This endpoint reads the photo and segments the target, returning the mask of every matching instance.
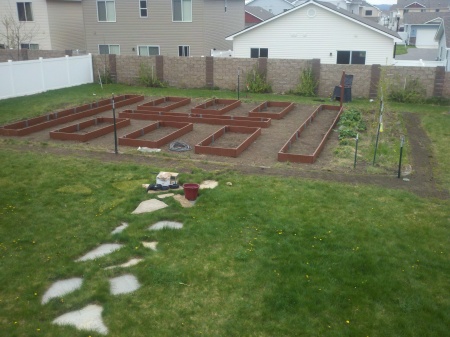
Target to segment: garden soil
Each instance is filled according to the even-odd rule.
[[[224,126],[195,123],[193,131],[177,139],[190,145],[192,150],[184,152],[173,152],[169,150],[169,144],[162,146],[160,153],[141,153],[135,148],[122,146],[118,148],[119,153],[115,154],[114,137],[112,133],[84,143],[79,142],[54,140],[50,138],[49,132],[75,123],[67,123],[22,137],[0,137],[22,140],[18,142],[3,141],[1,146],[20,151],[31,151],[49,153],[57,155],[93,158],[110,162],[132,162],[170,169],[177,172],[187,173],[196,168],[208,170],[233,170],[246,174],[258,174],[272,176],[294,177],[347,183],[355,185],[368,184],[389,188],[404,189],[424,197],[449,198],[449,192],[438,189],[433,174],[434,159],[430,154],[431,143],[421,126],[419,117],[415,114],[406,112],[402,114],[406,128],[412,168],[412,172],[405,180],[397,178],[396,170],[382,174],[367,174],[366,163],[358,162],[357,168],[336,165],[334,160],[334,151],[338,145],[337,132],[332,132],[324,149],[314,164],[282,163],[277,161],[277,154],[290,137],[318,106],[297,104],[295,108],[280,120],[272,119],[270,128],[262,128],[261,136],[240,155],[236,158],[198,154],[194,153],[194,146]],[[337,112],[332,110],[324,110],[313,122],[315,132],[305,132],[304,139],[293,144],[290,151],[303,154],[311,154],[330,125]],[[131,125],[117,130],[117,136],[120,137],[155,122],[148,120],[131,120]],[[212,146],[235,146],[249,135],[226,133],[225,137]],[[242,103],[239,107],[225,114],[244,118],[259,103]],[[144,140],[154,140],[174,131],[172,127],[158,129],[155,133],[146,134]],[[177,109],[173,112],[187,113],[193,107],[204,102],[204,99],[192,99],[191,104]],[[116,110],[116,118],[124,109],[135,109],[137,104]],[[95,116],[112,117],[112,110]],[[142,104],[155,98],[147,97]],[[80,122],[94,117],[78,120]]]

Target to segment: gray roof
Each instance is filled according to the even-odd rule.
[[[401,39],[399,35],[396,32],[369,19],[350,12],[344,9],[339,8],[332,4],[328,2],[324,2],[315,0],[312,0],[334,11],[367,25],[373,28],[383,32],[399,39]]]
[[[446,37],[446,47],[449,48],[450,48],[450,15],[445,15],[447,16],[443,17],[443,25],[444,33]]]
[[[252,6],[246,5],[245,7],[245,11],[250,14],[264,21],[274,16],[274,14],[273,14],[261,7],[257,6]]]
[[[440,12],[421,12],[419,13],[405,13],[403,19],[404,24],[424,24],[428,22],[437,18],[441,18],[444,14]]]
[[[426,8],[449,8],[450,4],[450,0],[397,0],[397,4],[395,4],[390,8],[393,9],[400,8],[404,8],[414,3],[417,3],[422,5]]]
[[[379,24],[371,20],[352,13],[346,10],[338,8],[338,7],[330,3],[314,0],[310,0],[303,3],[315,3],[319,5],[323,6],[331,10],[367,26],[391,36],[397,39],[402,40],[398,33]],[[233,40],[234,36],[239,35],[244,32],[248,30],[254,29],[270,21],[275,20],[296,10],[301,6],[294,8],[287,12],[282,13],[271,18],[266,21],[261,22],[248,28],[246,28],[233,34],[228,36],[227,39]]]

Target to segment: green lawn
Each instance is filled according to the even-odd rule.
[[[422,199],[408,192],[367,186],[355,186],[294,178],[241,175],[228,169],[211,172],[194,169],[180,176],[181,183],[215,179],[220,185],[214,190],[202,190],[195,207],[186,209],[170,198],[164,200],[170,207],[148,214],[132,215],[131,211],[142,201],[150,198],[140,185],[154,180],[154,172],[173,169],[169,167],[154,167],[150,157],[148,164],[108,163],[95,160],[46,154],[44,146],[42,153],[17,151],[8,145],[19,141],[0,142],[0,285],[0,323],[2,336],[96,336],[98,334],[50,324],[58,316],[94,303],[103,306],[103,319],[109,330],[108,336],[418,336],[444,336],[448,334],[450,303],[450,262],[448,250],[450,200]],[[423,125],[433,141],[433,154],[437,163],[436,175],[446,188],[450,187],[448,138],[449,122],[448,107],[391,104],[392,113],[410,111],[420,114]],[[4,122],[41,114],[55,108],[91,100],[93,86],[82,86],[65,98],[66,90],[43,98],[39,95],[0,102],[0,119]],[[170,95],[231,97],[231,92],[200,90],[147,89],[112,85],[115,94],[140,92],[150,95]],[[54,281],[81,276],[84,280],[82,289],[43,305],[39,304],[43,294]],[[110,296],[108,278],[130,273],[137,277],[143,286],[131,295]],[[121,242],[125,247],[116,253],[88,262],[73,261],[101,243]],[[181,230],[146,231],[147,227],[160,220],[180,221],[185,225]],[[127,269],[103,270],[108,266],[125,262],[134,257],[144,258],[143,262]],[[266,97],[307,102],[308,99],[291,96],[252,95],[251,99],[262,100]],[[131,225],[122,233],[111,237],[110,232],[124,221]],[[154,252],[143,247],[141,241],[158,241],[158,251]],[[370,102],[354,101],[351,106],[371,111]]]

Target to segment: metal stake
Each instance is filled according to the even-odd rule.
[[[356,168],[357,156],[358,147],[358,143],[359,137],[357,133],[356,137],[355,148],[354,164],[354,168]]]
[[[240,70],[238,67],[238,76],[237,91],[237,98],[239,101],[240,91]]]
[[[117,137],[116,121],[115,114],[115,107],[114,94],[112,94],[112,103],[113,117],[114,133],[114,137],[115,153],[117,156],[118,152]]]
[[[398,178],[402,177],[401,176],[401,171],[402,155],[404,143],[404,136],[401,137],[400,152],[399,161],[398,174]]]

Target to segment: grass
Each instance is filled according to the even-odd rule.
[[[244,176],[225,171],[207,172],[197,170],[180,176],[180,182],[199,182],[204,179],[216,179],[220,184],[216,189],[202,191],[195,207],[183,210],[174,200],[164,199],[170,206],[153,214],[130,215],[139,202],[148,198],[140,184],[154,178],[149,172],[165,168],[101,162],[93,160],[0,150],[1,168],[0,281],[2,285],[0,320],[4,336],[88,336],[70,327],[56,327],[50,322],[59,315],[95,303],[104,306],[103,318],[110,331],[109,336],[203,336],[342,336],[445,335],[448,327],[449,258],[447,250],[449,201],[424,200],[406,192],[293,179]],[[42,306],[39,299],[54,281],[76,276],[85,278],[82,289]],[[109,294],[108,278],[132,272],[143,286],[133,294],[115,297]],[[124,243],[125,248],[104,258],[76,264],[74,260],[98,245],[107,242]],[[161,219],[184,222],[185,229],[150,232],[145,229]],[[107,266],[125,262],[132,257],[143,257],[144,262],[127,270],[103,270]],[[124,233],[113,236],[109,234],[123,220],[131,225]],[[142,247],[140,241],[159,241],[157,253]]]
[[[4,336],[93,336],[97,334],[54,325],[50,322],[58,316],[94,303],[104,306],[103,318],[110,331],[109,336],[357,336],[443,336],[447,334],[450,308],[448,276],[450,271],[448,250],[449,225],[448,218],[449,200],[423,199],[404,191],[312,181],[294,178],[240,175],[230,170],[207,172],[196,169],[180,175],[180,183],[216,179],[220,184],[215,190],[203,190],[194,208],[184,209],[171,198],[164,200],[170,207],[150,214],[132,215],[131,211],[142,201],[149,198],[140,185],[154,180],[154,172],[172,168],[124,163],[108,163],[94,160],[17,151],[7,145],[13,141],[3,141],[0,146],[0,282],[2,289],[0,300],[0,324]],[[97,85],[88,85],[5,101],[0,104],[1,123],[42,114],[63,107],[92,101],[93,97],[108,97],[112,94],[137,93],[155,96],[234,97],[235,93],[226,91],[137,88],[111,84],[100,91]],[[385,117],[385,130],[380,145],[380,165],[386,165],[402,128],[401,111],[418,113],[433,143],[432,151],[437,163],[436,175],[446,188],[450,188],[448,137],[449,123],[447,106],[390,104]],[[366,100],[355,100],[346,106],[363,110],[369,129],[362,139],[361,153],[371,159],[371,144],[377,119],[377,103]],[[41,305],[41,297],[54,281],[81,276],[84,280],[81,290]],[[143,286],[134,294],[110,296],[108,278],[132,272]],[[101,243],[120,242],[126,247],[110,255],[93,261],[74,263],[76,259]],[[281,100],[318,104],[307,97],[251,94],[243,100]],[[180,221],[186,226],[181,230],[146,231],[147,227],[160,220]],[[134,257],[144,258],[144,262],[128,269],[103,270],[108,266],[125,262]],[[109,234],[124,220],[131,226],[121,234]],[[158,241],[158,251],[154,252],[143,247],[141,241]],[[354,158],[351,150],[346,158]]]
[[[415,48],[415,46],[403,44],[397,44],[395,48],[395,55],[400,55],[407,54],[409,48]]]

